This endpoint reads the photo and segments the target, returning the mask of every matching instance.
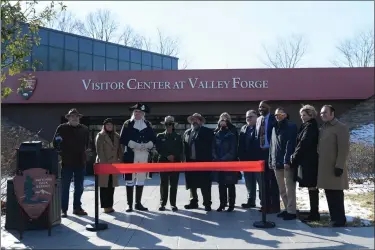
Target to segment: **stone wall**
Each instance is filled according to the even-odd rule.
[[[374,115],[375,105],[374,107],[375,101],[375,96],[373,96],[368,99],[362,102],[354,107],[350,109],[340,116],[338,118],[343,122],[348,125],[350,130],[352,130],[368,124],[374,124]]]

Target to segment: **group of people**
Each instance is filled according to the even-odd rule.
[[[256,185],[264,186],[264,192],[260,187],[259,192],[261,203],[260,212],[275,213],[286,221],[296,219],[296,183],[309,189],[310,207],[310,214],[306,220],[311,221],[320,220],[319,209],[319,189],[325,189],[332,225],[336,227],[346,225],[343,190],[348,188],[348,180],[346,162],[349,149],[349,129],[335,117],[335,109],[329,105],[324,105],[319,113],[324,124],[319,128],[317,120],[318,113],[312,105],[304,105],[299,112],[302,122],[300,129],[290,119],[285,109],[279,106],[272,115],[269,102],[261,101],[258,110],[246,111],[246,124],[239,131],[232,123],[229,113],[222,113],[215,130],[204,127],[205,119],[199,112],[189,116],[187,120],[191,126],[182,136],[175,131],[176,124],[174,117],[168,116],[161,122],[165,127],[165,131],[156,135],[150,122],[144,116],[151,111],[147,105],[138,103],[130,108],[131,116],[123,125],[120,133],[117,133],[113,121],[109,118],[104,120],[102,130],[98,133],[95,142],[97,156],[96,163],[150,163],[152,156],[157,156],[157,162],[179,162],[244,161],[265,160],[265,174],[245,172],[244,177],[248,194],[248,200],[242,204],[242,208],[256,208]],[[88,215],[81,207],[80,199],[83,191],[84,167],[89,140],[87,127],[79,123],[81,115],[75,108],[66,115],[68,122],[58,126],[54,139],[54,146],[59,150],[62,160],[62,216],[67,217],[70,183],[74,174],[74,188],[73,213],[77,215]],[[242,177],[241,172],[203,171],[185,171],[186,189],[190,190],[190,200],[184,209],[198,209],[198,189],[201,189],[204,209],[211,212],[211,188],[213,182],[217,182],[219,187],[220,204],[216,211],[233,211],[235,207],[236,193],[235,185]],[[125,180],[128,207],[126,212],[130,212],[134,209],[142,211],[149,210],[141,204],[143,188],[149,173],[123,174]],[[166,210],[168,195],[172,211],[177,211],[176,200],[179,176],[179,172],[160,172],[160,211]],[[101,206],[106,214],[114,212],[113,205],[114,190],[118,183],[118,175],[99,175],[100,196]],[[280,211],[280,197],[286,210]],[[135,187],[135,204],[134,201],[134,185]]]

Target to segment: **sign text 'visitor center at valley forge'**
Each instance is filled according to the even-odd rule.
[[[177,70],[178,59],[176,58],[62,32],[43,28],[40,32],[41,45],[35,48],[30,60],[38,59],[43,64],[33,74],[34,80],[27,83],[19,94],[16,90],[20,87],[19,76],[9,77],[5,83],[15,91],[2,102],[2,114],[17,123],[33,131],[40,131],[40,136],[50,141],[57,126],[64,121],[64,115],[72,108],[76,108],[84,115],[81,122],[89,127],[92,140],[101,128],[102,120],[111,116],[119,126],[130,117],[129,106],[137,102],[148,103],[152,112],[146,116],[157,132],[163,130],[161,123],[165,115],[174,115],[178,124],[176,129],[181,132],[189,128],[187,117],[196,112],[201,113],[207,120],[206,126],[214,128],[222,111],[232,115],[232,121],[238,128],[245,123],[245,112],[250,109],[257,109],[260,100],[269,100],[273,111],[279,106],[284,107],[293,121],[300,125],[299,110],[302,104],[312,104],[318,109],[325,104],[332,104],[339,115],[364,100],[374,95],[374,68],[315,68],[293,69],[229,69],[207,70]]]

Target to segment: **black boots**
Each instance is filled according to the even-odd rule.
[[[133,210],[133,199],[134,187],[132,186],[126,186],[126,190],[127,198],[128,210],[127,208],[126,212],[132,212]]]
[[[320,220],[319,207],[319,190],[309,190],[310,209],[310,213],[308,217],[304,220],[305,222],[318,221]]]
[[[148,209],[142,206],[141,201],[143,190],[143,186],[136,186],[136,196],[135,201],[136,201],[135,205],[135,209],[141,211],[148,211]],[[133,201],[134,187],[132,186],[126,186],[127,200],[128,206],[128,210],[127,208],[126,212],[132,212],[133,210]]]
[[[148,208],[144,207],[141,203],[141,201],[143,190],[143,186],[136,186],[136,198],[135,209],[141,211],[148,211]]]

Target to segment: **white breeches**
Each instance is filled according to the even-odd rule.
[[[126,186],[132,186],[136,185],[139,186],[143,186],[145,181],[147,177],[147,173],[133,173],[132,176],[132,180],[130,181],[126,181]],[[134,150],[134,163],[148,163],[149,152],[148,151],[144,151]]]

